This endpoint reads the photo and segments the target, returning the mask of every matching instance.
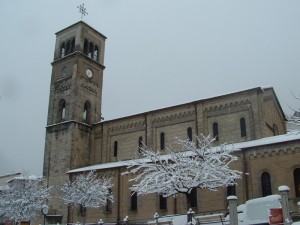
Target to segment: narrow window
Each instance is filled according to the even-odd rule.
[[[270,195],[272,195],[271,180],[270,174],[268,172],[264,172],[263,174],[262,172],[261,178],[262,192],[262,196],[264,197]]]
[[[71,46],[70,40],[68,40],[66,46],[66,53],[64,54],[68,55],[70,52],[70,46],[71,48],[70,44]]]
[[[188,127],[187,132],[188,139],[191,143],[192,141],[192,128],[190,127]]]
[[[294,174],[294,181],[295,189],[295,193],[296,197],[300,197],[300,168],[296,168],[294,171],[293,176]]]
[[[167,209],[167,198],[166,198],[161,195],[160,196],[160,201],[159,199],[160,205],[160,209]]]
[[[86,38],[84,41],[84,46],[83,53],[86,55],[88,55],[88,41]]]
[[[94,57],[93,57],[95,61],[98,61],[98,56],[99,52],[98,47],[99,46],[95,45],[94,53]]]
[[[66,113],[66,104],[64,99],[62,99],[59,101],[58,114],[58,120],[59,122],[65,119]]]
[[[66,110],[65,105],[65,101],[62,106],[61,117],[62,120],[66,119],[65,118]]]
[[[83,114],[83,120],[87,122],[89,122],[90,116],[90,104],[87,100],[84,105]]]
[[[61,46],[60,55],[60,57],[64,57],[65,55],[65,42],[63,42]]]
[[[114,143],[114,157],[117,157],[118,153],[118,143],[116,140]]]
[[[236,196],[236,186],[235,185],[231,185],[227,187],[227,196]]]
[[[137,210],[137,193],[135,192],[131,192],[131,210]]]
[[[142,136],[140,136],[138,142],[138,152],[141,153],[141,149],[143,146],[143,141]]]
[[[197,188],[193,188],[189,194],[187,195],[189,207],[197,207]]]
[[[241,137],[243,137],[247,136],[246,127],[246,122],[245,118],[241,118],[240,121],[240,127]]]
[[[218,140],[219,142],[219,134],[218,123],[214,122],[216,123],[213,123],[213,136],[217,142]]]
[[[73,53],[75,49],[75,38],[73,38],[71,44],[70,54],[71,53]]]
[[[94,46],[92,42],[89,43],[88,57],[93,59],[93,52]]]
[[[161,132],[160,135],[160,148],[161,150],[165,149],[165,136],[164,132]]]

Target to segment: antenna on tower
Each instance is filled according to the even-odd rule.
[[[81,13],[81,21],[83,17],[84,16],[88,15],[88,14],[86,10],[86,8],[84,8],[84,3],[83,3],[80,5],[76,7],[78,8],[80,13]]]

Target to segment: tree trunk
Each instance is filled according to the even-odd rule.
[[[186,211],[188,211],[190,207],[191,204],[190,199],[190,195],[187,193],[185,193],[186,199]]]
[[[84,216],[83,221],[83,225],[85,225],[86,221],[86,217],[87,213],[86,211],[87,211],[86,207],[83,207],[83,214]]]

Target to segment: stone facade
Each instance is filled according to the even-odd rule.
[[[88,25],[81,21],[57,33],[52,75],[50,87],[48,121],[46,131],[44,166],[44,175],[50,185],[59,187],[70,177],[87,170],[96,164],[103,167],[98,169],[99,177],[105,176],[113,178],[114,185],[112,190],[115,200],[110,209],[88,209],[88,222],[95,222],[99,221],[99,216],[107,222],[122,221],[127,214],[131,220],[139,220],[143,218],[151,218],[156,210],[161,215],[181,213],[186,213],[185,195],[174,198],[167,198],[167,209],[160,209],[159,196],[149,195],[137,199],[137,210],[131,210],[131,194],[129,189],[128,176],[120,176],[125,168],[112,164],[117,162],[134,158],[138,153],[138,147],[141,141],[156,150],[173,143],[176,137],[183,139],[192,138],[196,135],[215,135],[218,139],[214,145],[226,143],[252,143],[256,140],[286,134],[285,118],[273,88],[254,88],[212,98],[205,99],[108,121],[101,121],[101,103],[104,60],[105,37]],[[269,172],[272,176],[272,190],[275,194],[277,186],[285,184],[293,188],[293,169],[299,167],[299,139],[285,143],[278,143],[270,145],[250,145],[246,148],[241,147],[238,153],[240,160],[231,166],[243,172],[243,179],[238,181],[236,193],[240,203],[254,197],[262,196],[260,181],[263,172]],[[223,211],[227,210],[227,188],[221,188],[215,192],[204,190],[197,190],[197,206],[193,209],[198,212]],[[76,222],[82,220],[79,208],[69,208],[58,198],[53,198],[49,203],[51,216],[47,222]]]

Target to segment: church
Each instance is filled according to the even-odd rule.
[[[130,177],[121,175],[126,169],[120,162],[132,159],[136,156],[142,142],[151,147],[163,151],[165,147],[173,143],[176,138],[193,140],[195,136],[202,134],[216,137],[215,145],[220,145],[224,143],[232,143],[237,150],[238,161],[231,166],[242,172],[243,177],[234,188],[219,188],[216,192],[200,189],[192,191],[191,206],[196,213],[226,212],[228,206],[226,199],[228,195],[236,194],[240,205],[250,199],[278,193],[277,186],[284,185],[290,186],[290,202],[293,211],[297,211],[297,203],[300,199],[300,134],[296,132],[287,133],[285,116],[273,88],[269,87],[265,88],[257,87],[207,99],[202,99],[182,104],[106,121],[101,116],[101,104],[104,70],[105,36],[84,22],[80,21],[56,33],[56,41],[52,69],[45,143],[43,175],[50,186],[59,187],[70,178],[73,179],[77,174],[95,169],[99,177],[111,177],[113,182],[112,193],[115,201],[100,209],[87,209],[87,223],[97,223],[100,218],[107,223],[121,223],[127,215],[131,221],[140,221],[149,218],[153,219],[153,215],[156,211],[160,215],[185,214],[187,210],[184,196],[164,198],[154,195],[140,197],[132,194],[129,189],[131,185],[128,181]],[[57,197],[53,197],[49,203],[48,223],[71,223],[82,222],[82,210],[78,207],[68,207],[58,198],[60,188],[56,188]]]

